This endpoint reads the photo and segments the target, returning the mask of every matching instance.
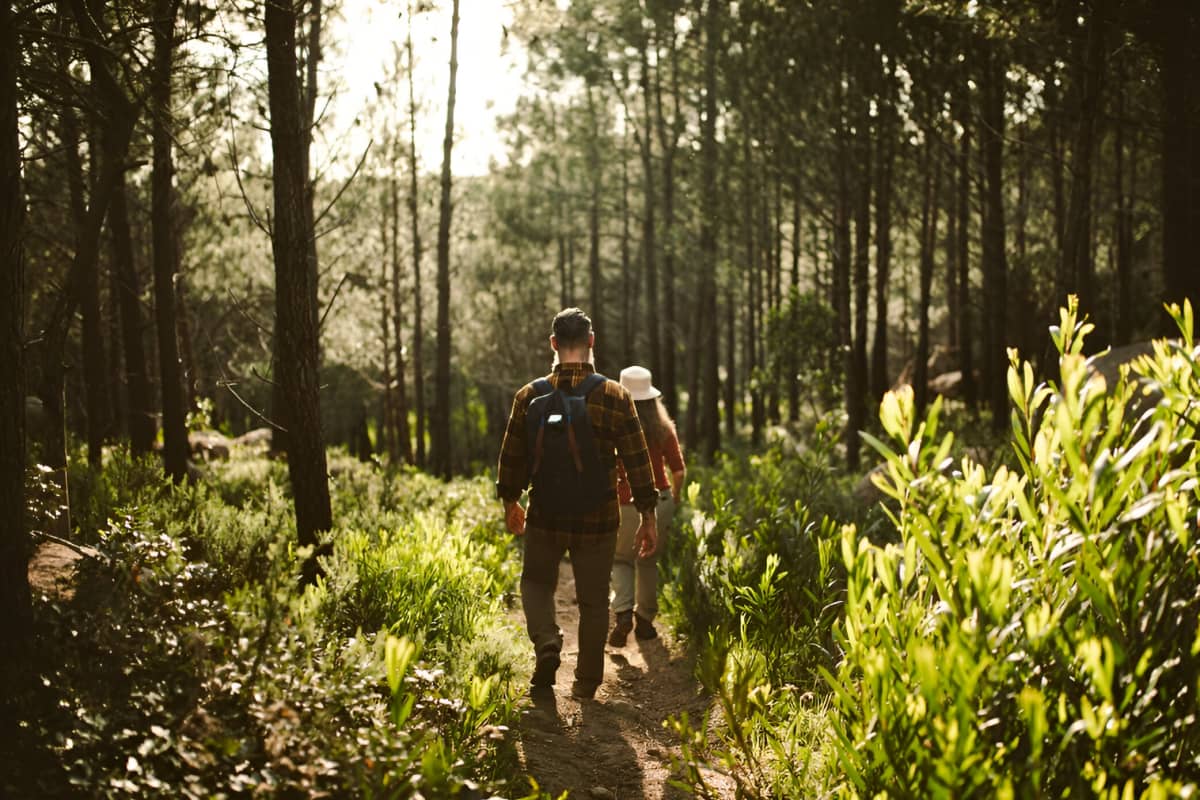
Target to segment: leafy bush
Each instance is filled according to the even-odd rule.
[[[300,592],[295,588],[304,553],[296,550],[294,525],[271,463],[213,465],[213,482],[174,486],[118,454],[110,471],[96,476],[91,509],[113,521],[95,539],[103,559],[85,562],[73,601],[42,598],[35,606],[39,636],[36,688],[9,698],[22,720],[20,746],[0,752],[0,795],[213,797],[234,795],[435,797],[507,795],[516,761],[505,731],[516,717],[515,660],[519,646],[503,618],[502,599],[516,581],[510,546],[484,508],[482,481],[444,484],[432,508],[422,509],[435,483],[413,478],[416,492],[406,493],[409,476],[356,466],[351,480],[334,480],[335,503],[356,513],[364,531],[335,530],[326,583]],[[348,493],[389,499],[390,508],[372,510]],[[126,473],[145,478],[140,487],[120,485]],[[237,506],[226,503],[229,486],[238,485]],[[460,513],[467,523],[446,525],[446,517]],[[435,592],[423,578],[439,581]]]
[[[827,677],[836,694],[837,752],[851,797],[1160,797],[1193,795],[1200,779],[1200,728],[1195,724],[1200,670],[1200,545],[1197,541],[1200,454],[1194,446],[1200,417],[1200,354],[1193,341],[1192,309],[1176,310],[1183,341],[1156,343],[1153,357],[1140,359],[1113,387],[1089,376],[1081,345],[1091,326],[1078,322],[1073,302],[1052,334],[1060,355],[1060,385],[1038,385],[1029,366],[1013,357],[1009,376],[1015,448],[1023,471],[1000,467],[990,474],[968,459],[949,465],[950,437],[938,438],[938,404],[918,425],[909,391],[890,394],[880,415],[892,445],[874,442],[888,462],[880,487],[895,499],[899,542],[880,548],[845,527],[840,551],[848,574],[845,616],[837,631],[845,658]]]

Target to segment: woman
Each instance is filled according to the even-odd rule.
[[[620,382],[632,395],[646,437],[656,488],[660,491],[657,512],[658,546],[651,556],[643,558],[636,556],[635,535],[640,523],[640,514],[633,504],[630,488],[622,465],[618,462],[618,493],[620,505],[620,524],[612,573],[614,596],[612,607],[616,615],[616,622],[607,642],[614,647],[623,647],[631,630],[638,639],[646,640],[658,637],[653,622],[657,612],[657,555],[663,552],[674,509],[679,502],[686,471],[675,427],[661,400],[661,392],[653,386],[651,371],[639,366],[630,366],[620,372]]]

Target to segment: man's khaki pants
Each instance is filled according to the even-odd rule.
[[[559,573],[559,566],[564,554],[569,553],[576,586],[576,596],[579,608],[579,650],[575,678],[579,683],[597,686],[603,681],[604,649],[607,631],[609,578],[613,562],[616,534],[566,534],[530,529],[525,536],[525,549],[521,584],[522,600],[529,637],[539,658],[546,652],[559,652],[562,646],[562,635],[556,620],[555,595]]]

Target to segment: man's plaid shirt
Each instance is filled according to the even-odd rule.
[[[631,395],[619,382],[608,380],[588,394],[588,415],[602,459],[610,462],[609,477],[611,499],[591,512],[553,518],[542,514],[535,502],[528,510],[527,529],[561,533],[592,534],[608,534],[618,530],[620,518],[616,487],[617,475],[615,455],[621,459],[632,489],[635,505],[643,512],[654,510],[657,499],[646,442]],[[536,392],[532,381],[520,389],[515,395],[499,458],[497,488],[500,498],[511,501],[518,500],[528,485],[528,447],[526,439],[526,411]],[[589,363],[566,363],[557,365],[546,379],[557,388],[574,388],[595,370]]]

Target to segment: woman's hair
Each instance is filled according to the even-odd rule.
[[[635,405],[637,413],[642,425],[646,440],[649,445],[659,445],[675,434],[675,424],[670,418],[660,396],[651,399],[635,401]]]

